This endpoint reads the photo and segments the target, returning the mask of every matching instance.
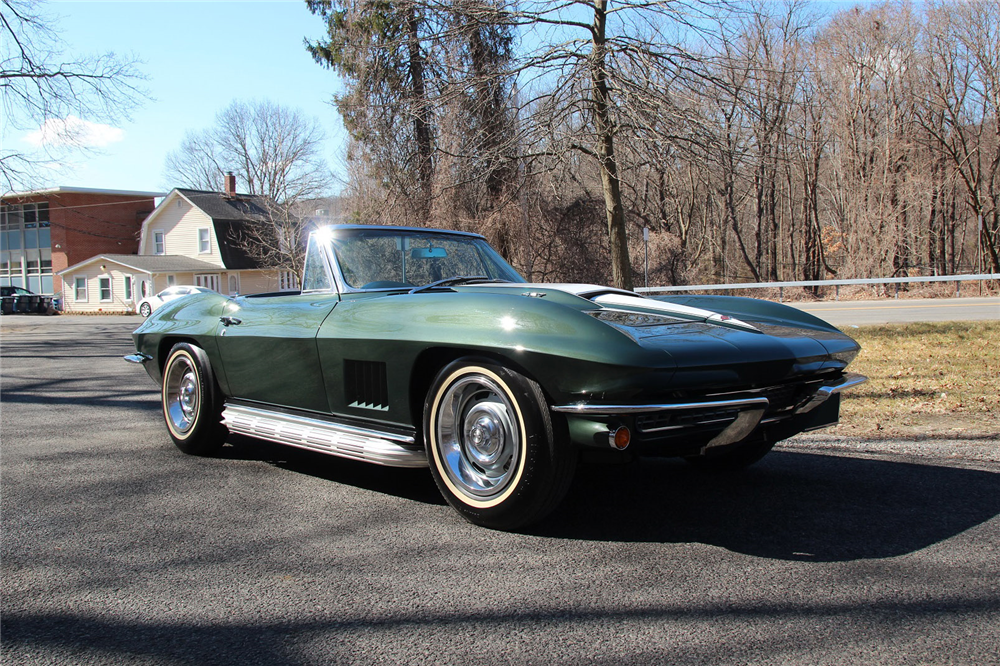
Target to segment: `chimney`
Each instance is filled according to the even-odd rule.
[[[226,173],[224,180],[224,196],[229,199],[236,197],[236,178],[233,172],[230,171]]]

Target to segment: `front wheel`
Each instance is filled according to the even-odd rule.
[[[207,356],[203,350],[191,344],[179,343],[171,349],[164,367],[161,399],[163,412],[169,434],[178,448],[185,453],[196,455],[212,455],[224,444],[227,430],[221,423],[221,402],[218,388]]]
[[[441,369],[428,392],[424,407],[424,435],[430,467],[436,483],[449,504],[470,522],[495,529],[511,530],[538,521],[554,509],[567,491],[575,468],[576,454],[565,438],[556,436],[545,398],[538,384],[507,367],[482,359],[460,359]]]

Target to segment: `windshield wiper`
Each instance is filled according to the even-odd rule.
[[[480,276],[455,276],[438,280],[412,289],[407,293],[412,294],[419,293],[437,288],[452,286],[463,284],[472,284],[490,282],[507,282],[507,280],[497,279],[490,278],[486,276],[478,275]]]

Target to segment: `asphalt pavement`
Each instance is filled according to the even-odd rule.
[[[819,317],[838,327],[923,322],[966,321],[1000,320],[1000,297],[984,297],[980,298],[893,299],[858,301],[830,301],[788,304]]]
[[[137,317],[4,317],[0,325],[0,497],[2,501],[0,643],[2,664],[312,665],[339,664],[1000,664],[1000,453],[997,442],[978,440],[848,440],[827,434],[795,438],[742,475],[701,476],[680,462],[652,459],[631,466],[582,469],[563,505],[546,521],[521,534],[495,532],[467,524],[442,502],[427,471],[382,468],[234,437],[216,459],[185,456],[172,445],[159,414],[158,391],[139,367],[123,362]]]

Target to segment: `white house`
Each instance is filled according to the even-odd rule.
[[[172,190],[142,223],[137,255],[104,254],[82,261],[59,272],[63,285],[63,310],[69,312],[131,312],[138,300],[175,284],[189,284],[207,287],[224,294],[255,293],[298,289],[298,277],[290,273],[264,269],[237,243],[241,226],[267,219],[267,199],[261,196],[236,194],[234,183],[227,178],[227,192],[222,193],[178,188]]]

